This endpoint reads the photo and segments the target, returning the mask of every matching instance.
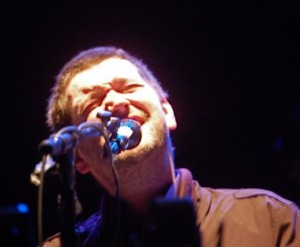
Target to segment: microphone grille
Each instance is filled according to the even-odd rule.
[[[129,141],[126,149],[130,149],[134,148],[140,143],[141,139],[141,133],[140,126],[136,121],[129,119],[124,119],[120,121],[120,126],[118,130],[118,134],[122,135],[128,138],[128,142]]]

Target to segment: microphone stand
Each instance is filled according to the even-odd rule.
[[[75,147],[84,138],[103,136],[106,140],[106,149],[110,151],[111,154],[115,154],[127,149],[130,149],[138,145],[141,139],[140,125],[131,120],[121,121],[117,118],[112,118],[110,112],[99,112],[96,116],[102,120],[102,124],[98,123],[91,123],[85,122],[78,126],[69,126],[65,127],[58,132],[51,136],[40,144],[40,149],[44,155],[48,154],[52,155],[53,159],[59,164],[59,168],[61,183],[61,195],[59,209],[61,224],[61,233],[60,238],[62,247],[74,247],[78,246],[78,243],[75,232],[75,171],[74,167]],[[118,180],[114,166],[112,166],[113,168],[115,179]]]
[[[74,148],[79,140],[80,134],[76,127],[72,126],[67,126],[57,133],[50,136],[50,138],[41,142],[40,147],[41,152],[45,155],[47,154],[51,154],[53,158],[58,164],[61,184],[60,185],[61,194],[59,200],[59,205],[58,209],[60,218],[61,229],[60,233],[61,247],[74,247],[78,246],[78,245],[75,233],[75,168],[74,170],[75,162],[75,152]]]
[[[74,247],[78,246],[78,245],[75,233],[75,181],[75,172],[73,168],[74,166],[74,159],[73,150],[59,155],[55,159],[59,164],[60,177],[61,181],[61,194],[59,206],[59,210],[61,229],[61,233],[60,238],[62,247]]]

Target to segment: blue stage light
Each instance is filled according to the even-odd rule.
[[[18,203],[20,204],[16,204],[18,205],[16,206],[19,213],[24,214],[28,213],[29,211],[29,209],[27,205],[23,203]]]

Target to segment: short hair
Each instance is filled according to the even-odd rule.
[[[122,49],[111,46],[105,46],[103,47],[95,47],[81,52],[66,63],[56,78],[55,84],[51,90],[50,96],[48,100],[47,115],[47,123],[52,131],[57,131],[66,126],[72,124],[70,101],[66,98],[65,91],[70,82],[77,74],[98,64],[105,59],[113,57],[125,59],[137,67],[138,71],[141,76],[157,93],[160,98],[167,98],[168,96],[166,91],[162,89],[160,82],[155,77],[153,74],[143,62]]]

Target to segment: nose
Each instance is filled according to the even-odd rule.
[[[106,96],[103,102],[105,110],[111,112],[113,116],[120,117],[127,116],[129,112],[129,100],[120,93],[113,90],[110,90],[106,95]]]

